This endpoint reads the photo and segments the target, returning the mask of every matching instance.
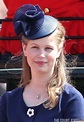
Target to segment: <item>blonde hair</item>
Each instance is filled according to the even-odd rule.
[[[51,77],[49,84],[48,82],[48,87],[47,87],[48,89],[49,99],[44,105],[45,108],[47,108],[51,109],[56,106],[59,100],[60,95],[62,92],[63,85],[66,83],[67,80],[66,73],[67,75],[66,70],[66,66],[64,54],[63,50],[64,50],[63,48],[59,57],[56,62],[56,65],[55,65],[53,74],[52,79]],[[31,78],[31,71],[29,66],[27,62],[27,58],[23,55],[23,65],[22,63],[23,67],[23,70],[21,79],[20,86],[24,86],[23,87],[25,86],[30,82]],[[62,42],[64,45],[65,41],[65,30],[61,23],[58,21],[58,25],[57,30],[58,30],[55,37],[58,44],[58,45]],[[23,42],[23,43],[27,44],[24,42]]]

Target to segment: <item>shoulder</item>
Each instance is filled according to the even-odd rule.
[[[62,94],[61,94],[60,98],[62,110],[64,117],[71,118],[73,118],[84,119],[84,99],[82,95],[76,88],[69,84],[65,84],[67,85],[64,85]]]
[[[5,101],[5,102],[9,100],[9,99],[13,99],[19,97],[23,89],[24,88],[18,88],[20,87],[16,88],[13,90],[5,92],[2,96],[1,94],[0,101]]]
[[[69,102],[74,100],[75,101],[82,102],[83,104],[84,100],[83,95],[73,86],[67,83],[67,84],[64,85],[61,97],[62,97],[63,103],[65,101]]]
[[[14,110],[15,112],[16,107],[17,109],[20,103],[21,99],[20,99],[22,95],[22,88],[17,88],[15,89],[14,90],[5,92],[1,97],[0,95],[0,119],[1,121],[0,122],[2,121],[3,122],[7,122],[8,119],[7,118],[11,115],[13,115],[9,113]]]
[[[73,86],[70,84],[68,83],[64,85],[63,90],[63,95],[65,95],[65,97],[69,96],[70,97],[74,96],[78,97],[82,97],[83,98],[82,94]]]

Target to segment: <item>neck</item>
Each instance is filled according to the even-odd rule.
[[[40,74],[36,73],[32,73],[32,77],[31,82],[32,80],[31,84],[35,86],[33,87],[41,88],[39,87],[45,88],[47,85],[52,75],[49,73],[42,73],[44,74],[40,73],[42,74],[38,73]]]
[[[47,89],[47,87],[48,81],[47,81],[42,78],[41,79],[37,78],[33,79],[35,78],[31,79],[30,86],[34,88],[34,89],[38,89],[38,91],[41,91],[43,89]],[[42,81],[42,79],[43,79],[43,80]]]

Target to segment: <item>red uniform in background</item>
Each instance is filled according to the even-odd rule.
[[[84,0],[53,0],[46,1],[46,0],[15,0],[4,0],[4,2],[6,5],[8,9],[7,16],[7,18],[13,18],[15,11],[16,13],[17,8],[24,4],[35,4],[33,5],[39,4],[46,14],[51,15],[57,18],[60,17],[84,17]],[[62,22],[66,29],[66,35],[71,36],[84,36],[84,21],[79,21],[73,20],[75,21],[68,21]],[[14,55],[21,51],[21,44],[19,40],[5,40],[0,40],[0,51],[1,53],[10,52]],[[74,39],[72,40],[67,40],[66,44],[65,45],[65,50],[67,54],[80,54],[84,53],[84,39],[79,39],[79,40]],[[12,22],[3,22],[2,25],[1,36],[10,37],[16,36],[14,31],[13,24]]]

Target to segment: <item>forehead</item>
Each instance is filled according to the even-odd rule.
[[[29,44],[33,44],[44,45],[50,45],[55,44],[56,40],[50,36],[49,36],[39,39],[31,40],[27,43]]]

